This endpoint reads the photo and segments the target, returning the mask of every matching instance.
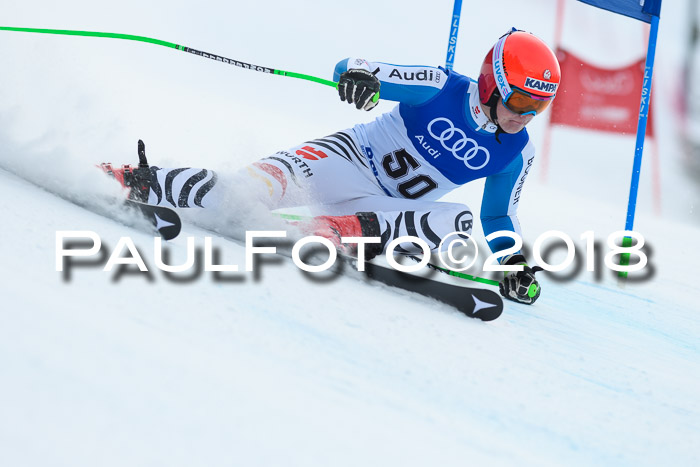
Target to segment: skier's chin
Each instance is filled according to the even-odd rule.
[[[518,132],[522,131],[530,120],[530,119],[523,121],[519,118],[520,119],[509,119],[508,118],[499,120],[499,124],[502,129],[505,133],[512,134],[518,133]]]

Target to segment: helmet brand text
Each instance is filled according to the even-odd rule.
[[[549,93],[556,93],[558,87],[558,83],[550,83],[545,81],[539,80],[529,77],[527,77],[525,81],[524,88],[531,89],[541,91]]]

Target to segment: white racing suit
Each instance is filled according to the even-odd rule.
[[[252,175],[265,194],[260,198],[270,210],[306,205],[311,206],[314,214],[349,215],[359,212],[375,212],[380,224],[383,244],[394,238],[407,235],[422,238],[434,251],[446,235],[453,232],[473,233],[473,214],[466,204],[439,202],[441,196],[468,182],[485,177],[486,181],[480,216],[485,235],[502,229],[521,234],[516,212],[522,187],[534,159],[534,150],[526,130],[513,134],[500,133],[496,139],[496,126],[489,121],[480,108],[477,84],[465,76],[438,68],[418,66],[399,66],[348,59],[336,65],[336,78],[352,64],[351,68],[380,69],[376,75],[381,81],[381,98],[400,102],[392,111],[381,115],[374,121],[307,142],[264,158],[238,173],[241,183],[249,183]],[[223,187],[236,185],[238,181],[217,179],[215,172],[198,169],[160,169],[153,167],[154,182],[149,197],[149,203],[178,207],[207,207],[220,205]],[[494,252],[512,246],[512,239],[502,238],[488,243]],[[395,251],[419,253],[418,245],[404,241]]]

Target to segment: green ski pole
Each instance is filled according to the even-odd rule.
[[[9,31],[61,35],[108,38],[127,40],[154,44],[179,50],[227,64],[247,69],[265,73],[290,77],[314,82],[332,87],[336,89],[338,85],[336,82],[309,75],[266,67],[252,64],[195,49],[190,47],[158,39],[143,36],[127,34],[102,32],[70,30],[15,27],[0,26],[0,31]],[[379,93],[376,93],[372,100],[375,102],[379,99]]]

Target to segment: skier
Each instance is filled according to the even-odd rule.
[[[103,168],[114,175],[123,185],[132,187],[132,195],[149,203],[177,207],[223,207],[226,203],[226,190],[244,185],[251,190],[261,189],[260,199],[269,210],[310,204],[320,216],[304,227],[306,232],[330,238],[341,249],[340,237],[381,237],[380,244],[364,244],[366,259],[381,253],[391,239],[407,235],[422,238],[435,252],[446,235],[455,232],[472,234],[473,216],[468,205],[435,201],[441,196],[473,180],[486,178],[480,216],[485,236],[501,229],[521,234],[516,212],[525,180],[536,154],[525,127],[553,101],[560,81],[560,69],[556,56],[544,42],[532,34],[514,28],[499,39],[485,57],[477,81],[450,70],[424,66],[401,66],[350,58],[336,64],[334,76],[341,100],[367,111],[375,107],[380,90],[382,98],[400,103],[373,121],[275,153],[243,169],[228,181],[211,171],[189,168],[167,169],[124,166],[117,170],[106,164]],[[502,296],[521,303],[534,304],[541,291],[532,268],[528,267],[521,252],[499,258],[500,264],[525,266],[522,272],[508,272],[499,287]],[[502,237],[488,242],[493,253],[513,246],[513,239]],[[421,253],[418,245],[405,241],[395,251],[408,254]]]

